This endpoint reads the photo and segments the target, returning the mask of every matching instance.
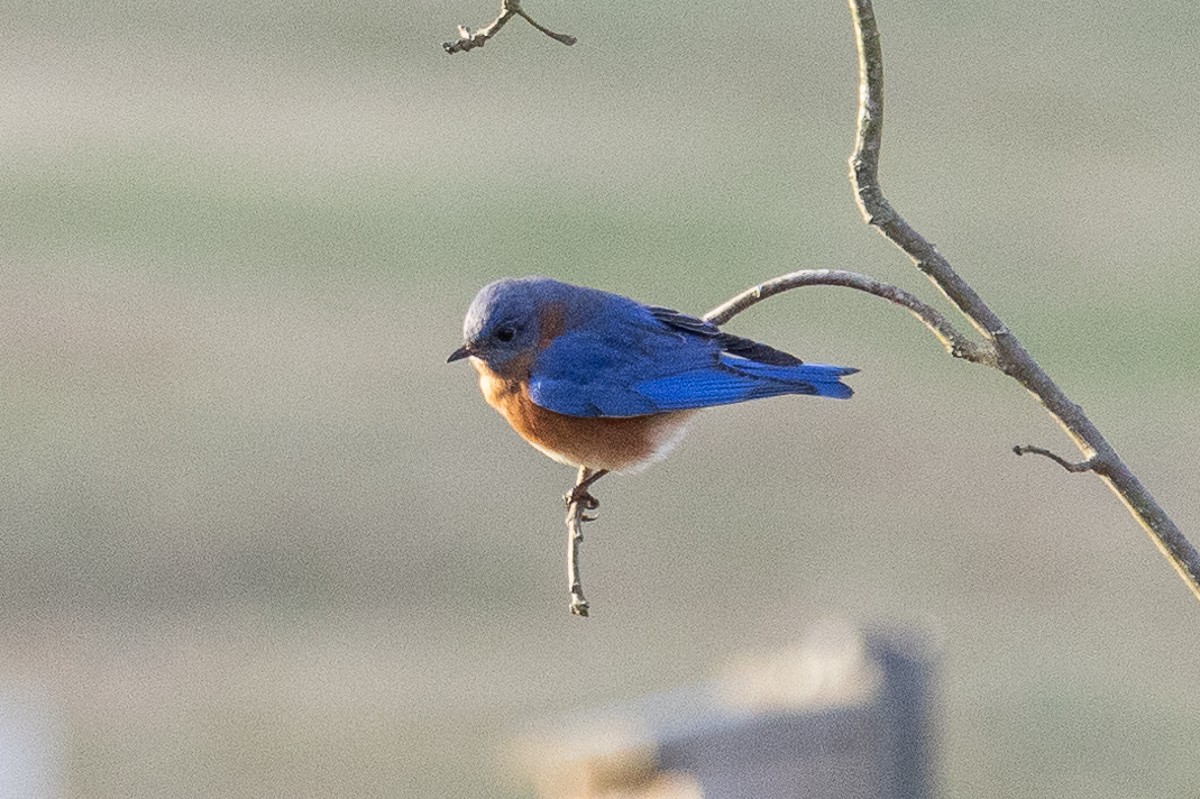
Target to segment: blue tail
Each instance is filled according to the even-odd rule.
[[[841,399],[849,399],[854,391],[839,378],[859,372],[857,368],[820,364],[805,363],[797,365],[776,366],[742,358],[723,356],[719,359],[723,366],[762,381],[762,393],[756,396],[773,396],[777,394],[790,393],[813,395]]]
[[[672,411],[743,402],[749,400],[789,394],[800,394],[845,399],[853,396],[852,388],[840,382],[840,378],[859,371],[853,368],[818,364],[799,363],[792,365],[769,364],[730,355],[721,355],[716,365],[640,382],[632,387],[638,396],[651,403],[655,411]]]

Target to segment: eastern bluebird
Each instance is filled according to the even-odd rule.
[[[723,332],[711,323],[661,307],[647,306],[619,295],[539,277],[495,281],[481,289],[468,309],[464,324],[465,344],[449,356],[449,363],[469,356],[480,376],[480,387],[486,399],[526,441],[554,460],[596,472],[639,470],[665,455],[681,439],[686,421],[697,409],[785,394],[803,394],[845,399],[853,393],[839,378],[857,372],[856,368],[806,363],[789,354],[757,342]]]

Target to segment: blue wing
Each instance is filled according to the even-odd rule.
[[[711,358],[707,347],[692,345],[680,336],[652,332],[636,335],[603,335],[576,329],[561,336],[537,357],[529,382],[530,398],[539,406],[566,415],[582,417],[623,417],[645,415],[663,411],[652,397],[639,393],[634,386],[648,378],[666,377],[677,371],[676,363],[692,370],[702,368]]]
[[[665,309],[644,307],[636,317],[624,316],[624,325],[576,328],[559,337],[538,356],[530,380],[530,397],[537,405],[562,414],[580,417],[625,417],[735,403],[784,394],[805,394],[847,399],[853,392],[838,378],[858,371],[853,368],[804,363],[788,354],[753,341],[726,334],[709,323]]]

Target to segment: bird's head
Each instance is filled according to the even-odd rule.
[[[516,357],[534,351],[538,341],[539,311],[547,296],[558,283],[545,278],[500,279],[482,288],[471,303],[466,315],[463,328],[464,344],[450,355],[448,363],[468,357],[478,358],[499,373]]]

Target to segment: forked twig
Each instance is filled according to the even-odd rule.
[[[490,39],[514,16],[519,16],[540,32],[568,46],[575,44],[577,40],[575,36],[555,32],[538,23],[521,8],[520,0],[501,0],[500,11],[496,19],[484,27],[474,32],[462,25],[458,26],[459,37],[456,41],[443,43],[444,50],[449,54],[460,52],[468,52],[477,47],[481,47]]]

